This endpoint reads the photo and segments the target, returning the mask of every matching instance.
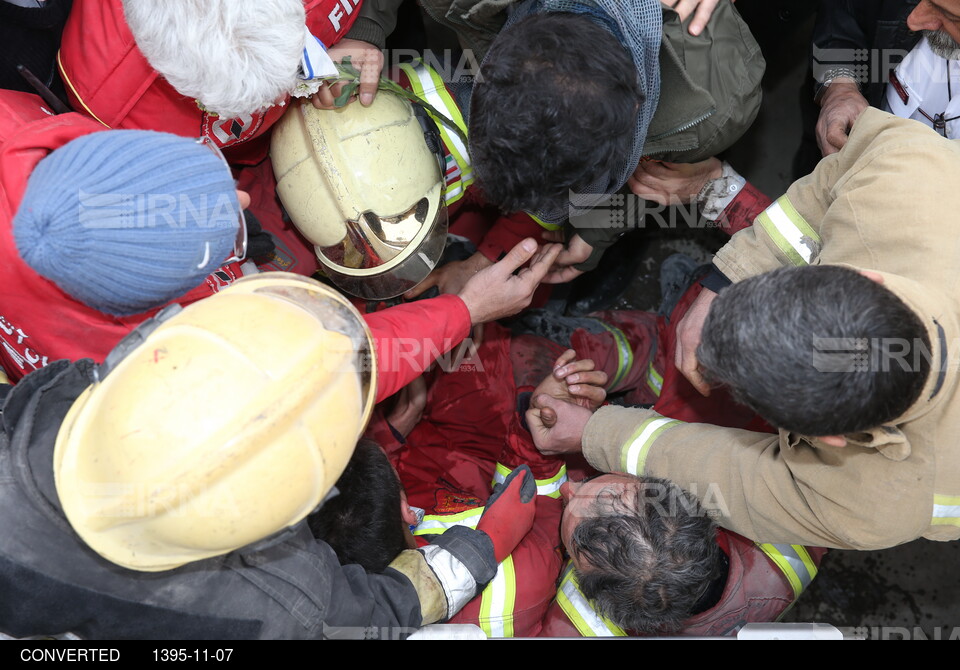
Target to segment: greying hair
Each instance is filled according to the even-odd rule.
[[[572,534],[573,554],[579,565],[576,574],[582,593],[593,602],[599,612],[625,630],[641,633],[669,633],[678,630],[684,620],[695,614],[694,608],[720,573],[720,550],[716,541],[716,526],[703,510],[697,498],[668,480],[653,478],[638,479],[638,485],[596,500],[594,511],[596,515],[581,522]]]
[[[302,0],[258,0],[254,2],[235,0],[123,0],[124,15],[137,45],[149,63],[182,95],[198,100],[210,111],[226,118],[248,115],[269,107],[294,89],[305,37],[305,12]]]
[[[698,357],[705,378],[713,384],[727,386],[736,399],[776,427],[808,436],[820,437],[867,431],[897,419],[918,399],[931,368],[929,336],[918,316],[902,301],[882,285],[852,269],[836,266],[811,266],[775,270],[730,286],[714,301],[703,327]]]

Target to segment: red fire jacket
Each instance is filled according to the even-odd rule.
[[[269,146],[266,140],[250,144],[253,139],[262,137],[287,109],[285,104],[240,119],[221,119],[202,110],[195,101],[180,94],[150,65],[137,47],[125,20],[121,0],[75,0],[63,34],[58,63],[73,109],[84,112],[110,128],[158,130],[191,137],[207,135],[224,148],[231,163],[254,164],[265,158]],[[349,30],[357,16],[362,0],[305,0],[306,26],[328,47],[339,41]]]
[[[562,562],[559,532],[562,504],[557,490],[565,479],[562,460],[540,455],[516,412],[517,391],[511,369],[510,333],[497,324],[486,324],[483,341],[472,357],[445,362],[448,372],[438,369],[428,374],[428,396],[423,418],[401,445],[384,422],[369,433],[387,450],[399,473],[410,504],[424,509],[427,515],[415,533],[424,544],[430,536],[454,525],[475,525],[491,492],[494,478],[501,479],[524,462],[530,466],[541,494],[537,497],[535,525],[501,567],[499,573],[482,594],[472,600],[449,622],[478,624],[491,638],[534,635],[556,590],[556,581]]]

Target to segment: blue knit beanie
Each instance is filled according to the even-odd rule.
[[[29,178],[26,192],[13,221],[13,234],[20,257],[37,273],[57,284],[67,294],[91,307],[113,315],[132,315],[166,303],[195,288],[231,254],[239,228],[239,206],[231,173],[214,152],[188,138],[153,131],[119,130],[98,132],[75,139],[40,161]]]

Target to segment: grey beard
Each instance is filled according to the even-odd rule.
[[[934,54],[948,60],[960,60],[960,44],[943,30],[933,31],[924,30],[923,33],[927,40],[930,47]]]

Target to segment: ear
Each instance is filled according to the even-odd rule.
[[[841,435],[833,435],[829,436],[824,436],[817,438],[822,442],[830,446],[839,447],[845,447],[847,443],[846,439]]]
[[[868,270],[859,270],[860,274],[869,279],[877,283],[882,284],[884,283],[884,278],[880,273]]]
[[[417,518],[416,516],[408,504],[402,500],[400,508],[402,520],[408,526],[413,526],[417,524]]]
[[[417,519],[416,515],[410,507],[408,503],[405,491],[401,487],[400,506],[400,512],[403,522],[408,526],[413,526],[417,524]]]

